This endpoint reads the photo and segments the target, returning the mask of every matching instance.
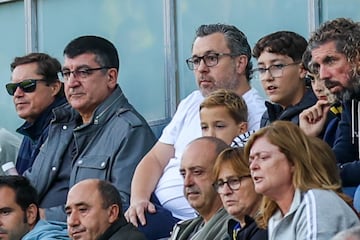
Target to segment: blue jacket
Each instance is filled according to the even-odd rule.
[[[352,142],[351,128],[352,124],[352,110],[351,101],[347,101],[343,103],[343,111],[341,116],[341,120],[338,127],[339,137],[337,138],[333,147],[339,167],[340,167],[340,173],[342,181],[342,185],[345,187],[356,186],[360,184],[360,172],[359,149],[359,141],[358,137],[354,137],[354,142]]]
[[[338,126],[341,119],[342,109],[341,104],[342,103],[338,102],[336,104],[331,107],[327,115],[327,120],[325,129],[321,136],[324,141],[327,142],[330,147],[333,147],[337,138],[340,136],[340,131],[338,130]]]
[[[68,240],[70,239],[67,232],[67,224],[62,222],[58,222],[52,221],[49,222],[44,220],[39,220],[33,229],[24,236],[21,240],[47,240],[51,239]]]
[[[54,110],[55,118],[50,124],[48,138],[34,162],[32,168],[27,170],[24,175],[29,178],[33,186],[35,186],[38,192],[40,202],[46,195],[56,178],[62,163],[62,156],[66,152],[68,143],[74,139],[78,152],[72,162],[69,183],[69,188],[78,182],[85,179],[92,178],[96,178],[109,181],[116,186],[120,193],[123,204],[123,209],[127,209],[129,204],[131,180],[135,169],[137,165],[142,158],[151,148],[156,140],[152,131],[142,116],[130,105],[119,86],[117,86],[113,93],[102,103],[96,109],[90,122],[77,127],[77,121],[80,117],[78,112],[71,108],[69,104],[64,105]],[[50,220],[65,221],[66,217],[63,205],[46,209],[46,218]]]
[[[264,113],[261,120],[260,127],[263,127],[268,125],[274,121],[277,120],[283,120],[290,121],[296,124],[297,125],[299,125],[299,115],[303,110],[308,108],[314,105],[317,101],[317,99],[313,92],[310,88],[308,88],[305,93],[303,97],[299,103],[295,105],[291,106],[289,106],[285,109],[283,109],[280,105],[276,104],[273,104],[269,102],[265,102],[265,105],[267,109]]]
[[[19,150],[17,159],[16,164],[16,168],[19,174],[23,174],[24,171],[32,166],[33,162],[38,154],[41,146],[45,141],[48,135],[48,127],[52,118],[53,118],[52,110],[57,107],[64,104],[66,101],[65,97],[60,96],[55,99],[53,103],[48,106],[33,123],[26,122],[16,130],[16,131],[24,136]]]

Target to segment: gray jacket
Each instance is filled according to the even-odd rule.
[[[227,232],[227,221],[232,218],[223,207],[205,224],[203,218],[199,216],[193,219],[188,220],[177,223],[174,227],[170,240],[185,240],[189,239],[196,240],[226,240],[230,239],[230,238]]]
[[[92,178],[96,178],[109,181],[115,185],[119,191],[122,198],[124,210],[129,205],[131,181],[135,169],[137,165],[142,158],[151,148],[156,140],[150,128],[144,119],[128,102],[118,85],[113,93],[101,104],[96,109],[90,122],[76,127],[76,122],[80,117],[78,113],[67,104],[54,109],[54,118],[50,125],[49,130],[48,138],[41,149],[31,169],[27,170],[24,174],[36,188],[39,194],[40,202],[51,187],[59,171],[62,161],[62,157],[73,137],[77,147],[78,153],[72,161],[71,173],[69,181],[69,188],[78,182],[85,179]],[[66,221],[66,216],[64,210],[64,205],[52,208],[46,209],[46,218],[51,220]]]
[[[359,219],[354,210],[333,191],[318,189],[312,189],[302,193],[298,188],[295,192],[292,204],[288,213],[283,217],[279,210],[270,218],[268,227],[269,235],[269,239],[273,240],[284,239],[298,239],[305,240],[309,239],[324,240],[328,240],[338,232],[356,225],[360,224]]]

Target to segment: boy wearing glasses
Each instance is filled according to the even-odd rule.
[[[258,67],[253,71],[261,82],[265,92],[271,102],[266,102],[267,109],[263,115],[261,121],[261,128],[276,120],[285,120],[290,121],[298,125],[299,123],[299,115],[303,110],[308,108],[316,103],[317,99],[311,88],[307,87],[305,80],[306,71],[301,63],[303,54],[307,46],[307,42],[303,37],[296,33],[288,31],[279,31],[263,37],[257,42],[253,50],[253,56],[257,59]]]
[[[33,53],[20,57],[16,57],[10,66],[12,71],[11,78],[12,82],[5,85],[9,95],[13,96],[13,100],[17,114],[21,118],[26,122],[15,131],[24,136],[18,154],[16,165],[16,169],[20,175],[27,169],[31,167],[41,147],[45,141],[48,135],[48,129],[52,116],[52,110],[66,102],[62,83],[59,81],[57,73],[61,70],[61,65],[58,60],[44,53]]]

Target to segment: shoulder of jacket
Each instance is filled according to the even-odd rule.
[[[144,123],[143,119],[142,119],[135,113],[133,109],[129,108],[119,108],[117,111],[117,116],[121,118],[128,123],[130,124],[128,125],[135,127],[143,125]]]

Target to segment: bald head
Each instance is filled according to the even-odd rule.
[[[110,183],[96,179],[87,179],[75,184],[69,191],[65,208],[67,216],[68,231],[71,238],[82,239],[96,239],[101,235],[117,220],[118,220],[121,213],[121,200],[120,195],[116,188]]]
[[[188,144],[184,151],[181,162],[180,173],[184,179],[184,194],[190,205],[199,212],[199,213],[204,219],[206,221],[210,220],[213,215],[223,206],[217,193],[214,189],[212,185],[215,180],[213,174],[213,166],[219,153],[229,146],[221,140],[214,137],[202,137],[192,141],[192,142]]]
[[[211,161],[215,162],[216,157],[225,149],[229,147],[224,141],[218,138],[209,136],[205,136],[207,137],[200,137],[190,142],[186,147],[184,151],[183,157],[184,159],[184,154],[188,154],[189,153],[194,152],[199,155],[200,155],[204,154],[208,156],[208,161],[213,162]],[[214,158],[209,156],[215,156],[215,160]]]

